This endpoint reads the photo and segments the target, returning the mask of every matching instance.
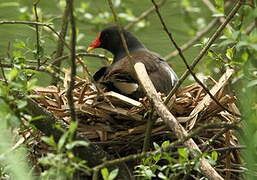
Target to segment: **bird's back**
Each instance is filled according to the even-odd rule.
[[[125,57],[117,61],[107,68],[105,70],[97,81],[101,83],[109,84],[109,87],[113,87],[121,93],[129,96],[133,98],[138,98],[144,96],[144,92],[140,87],[136,76],[131,69],[131,64],[128,57]],[[177,77],[175,73],[165,61],[161,59],[161,57],[157,54],[152,52],[145,49],[146,50],[141,50],[131,53],[131,57],[135,63],[142,62],[145,66],[149,76],[153,83],[157,91],[164,93],[167,95],[177,81]]]

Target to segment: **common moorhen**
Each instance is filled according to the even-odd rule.
[[[114,56],[113,63],[109,66],[103,67],[95,73],[93,77],[96,82],[102,85],[110,91],[111,90],[123,94],[132,98],[137,99],[144,96],[145,94],[142,88],[140,87],[136,76],[132,71],[130,67],[129,57],[127,55],[120,36],[119,29],[117,26],[112,26],[102,30],[93,42],[89,46],[88,51],[97,48],[102,48],[107,50],[111,52]],[[129,32],[125,30],[122,30],[131,56],[134,62],[142,62],[145,66],[149,76],[158,92],[164,93],[167,95],[178,79],[176,74],[171,68],[163,59],[159,54],[150,51],[134,36]]]

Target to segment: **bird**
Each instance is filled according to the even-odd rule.
[[[146,95],[139,83],[137,79],[136,75],[131,68],[130,58],[133,58],[134,63],[140,62],[144,64],[146,68],[148,74],[154,86],[158,92],[163,93],[167,96],[178,80],[178,78],[176,74],[166,61],[158,54],[147,49],[133,34],[128,31],[123,29],[118,26],[111,26],[104,29],[97,35],[95,40],[89,44],[89,46],[87,50],[88,52],[96,48],[101,48],[107,50],[113,54],[113,63],[109,66],[105,66],[101,68],[93,75],[93,79],[99,84],[105,88],[109,91],[113,91],[124,95],[137,100],[145,96]],[[124,36],[130,56],[129,57],[123,45],[120,30],[121,30]]]

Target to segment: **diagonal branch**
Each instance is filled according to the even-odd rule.
[[[160,13],[157,5],[154,0],[152,0],[152,2],[154,5],[156,9],[156,12],[160,20],[164,30],[167,34],[170,40],[177,50],[181,58],[186,66],[187,69],[191,74],[195,80],[205,91],[217,105],[218,105],[224,110],[228,112],[233,115],[236,115],[240,117],[241,116],[237,114],[233,112],[232,112],[225,107],[213,96],[205,85],[197,78],[195,74],[192,70],[187,62],[186,58],[185,57],[182,52],[182,51],[174,39],[171,33],[168,29]],[[166,103],[168,102],[166,99]]]
[[[175,117],[171,114],[167,108],[162,102],[162,101],[152,83],[149,77],[145,68],[144,64],[140,63],[136,63],[135,65],[135,69],[139,80],[141,84],[146,92],[149,99],[153,101],[155,109],[164,121],[167,126],[174,132],[178,139],[182,139],[189,135],[188,134],[184,128],[179,124]],[[209,179],[214,180],[223,180],[223,179],[208,162],[206,159],[202,158],[200,160],[200,169],[203,174]],[[188,148],[193,149],[200,153],[201,155],[201,151],[197,145],[193,140],[194,139],[190,139],[184,142],[184,143],[187,147]],[[193,158],[198,156],[194,153],[192,153]]]
[[[211,46],[214,42],[219,36],[226,26],[228,24],[238,11],[242,5],[241,1],[239,0],[236,4],[232,10],[229,14],[224,23],[221,24],[215,32],[210,38],[209,40],[203,48],[198,55],[193,61],[194,62],[190,65],[190,69],[193,70],[194,68],[200,61]],[[173,88],[167,97],[166,101],[169,101],[170,99],[175,93],[182,83],[188,76],[190,73],[188,69],[187,69],[180,78],[176,85]]]
[[[155,8],[154,6],[145,11],[133,21],[127,25],[125,27],[126,30],[130,29],[130,28],[140,21],[148,16],[153,12],[154,12]],[[166,2],[168,0],[162,0],[157,4],[159,8],[160,7],[163,6]]]
[[[197,35],[195,36],[190,40],[184,44],[180,46],[181,51],[185,51],[186,50],[190,47],[196,42],[199,40],[213,28],[217,23],[219,19],[217,18],[216,18],[210,22],[205,28],[195,34]],[[170,59],[178,55],[179,54],[178,50],[174,50],[174,51],[164,57],[165,61],[166,60]]]

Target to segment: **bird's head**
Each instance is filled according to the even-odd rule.
[[[121,56],[125,56],[125,50],[122,41],[120,33],[119,28],[118,26],[112,26],[104,29],[99,33],[94,41],[89,45],[88,50],[89,51],[96,48],[101,48],[105,49],[109,51],[117,58],[117,57],[122,58]],[[136,49],[145,47],[137,40],[138,39],[134,36],[129,32],[125,30],[122,30],[122,32],[125,38],[129,51],[131,52]]]

